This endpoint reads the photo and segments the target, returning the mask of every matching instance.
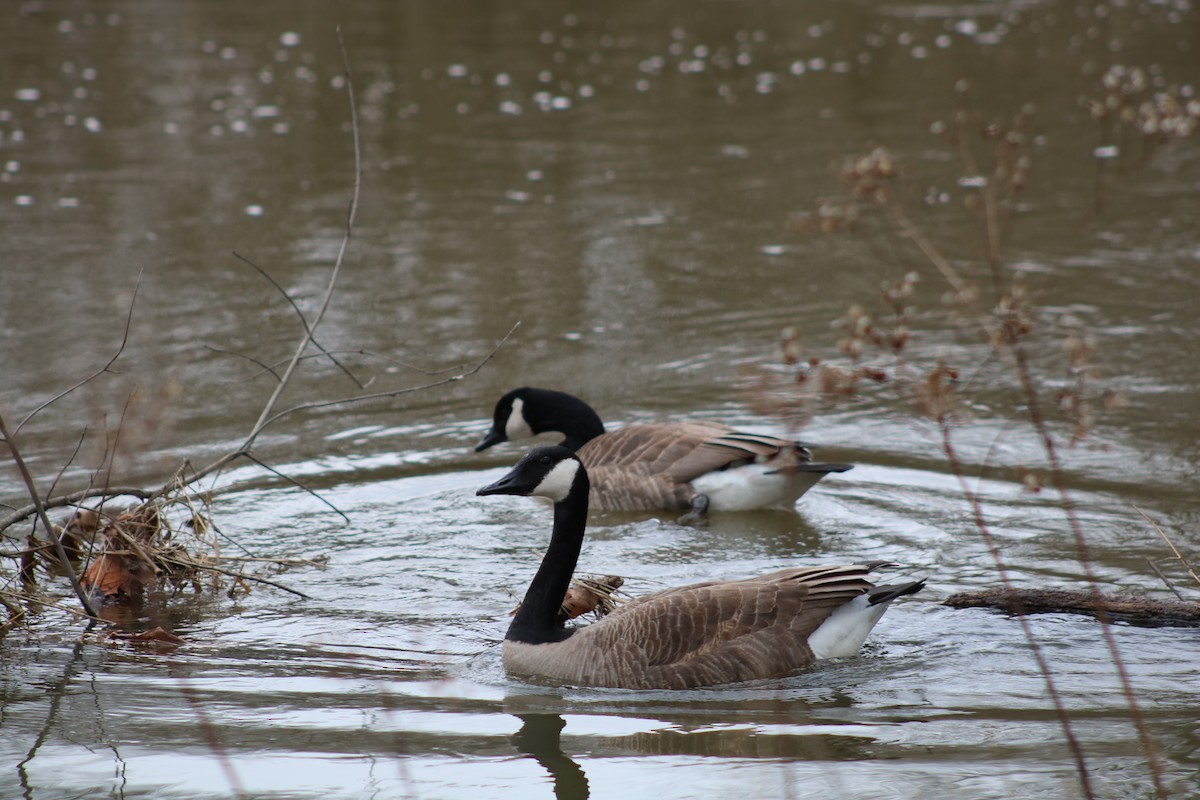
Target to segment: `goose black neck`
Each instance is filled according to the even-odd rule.
[[[536,422],[530,420],[535,433],[548,432],[560,432],[566,437],[560,445],[574,452],[592,439],[603,434],[605,430],[599,415],[585,402],[569,394],[548,390],[540,390],[537,395],[531,395],[531,400],[536,403]]]
[[[559,611],[577,563],[584,537],[588,507],[589,481],[585,471],[580,469],[571,491],[565,499],[555,504],[553,530],[548,548],[520,606],[507,631],[506,639],[531,644],[538,644],[560,641],[568,637],[572,631],[563,628],[559,618]]]

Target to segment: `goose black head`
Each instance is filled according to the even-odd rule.
[[[567,438],[562,443],[574,451],[588,440],[604,433],[604,427],[595,411],[584,402],[573,396],[559,391],[526,387],[522,387],[508,392],[499,399],[494,410],[492,427],[476,446],[474,451],[479,452],[506,441],[524,438],[547,432],[563,433]]]
[[[478,490],[476,495],[483,496],[502,494],[545,497],[556,503],[566,500],[582,477],[586,482],[586,474],[581,463],[572,451],[560,446],[537,447],[521,458],[509,473],[499,480]]]
[[[532,390],[527,387],[521,387],[505,394],[498,400],[494,409],[492,427],[476,446],[475,451],[480,452],[502,442],[534,435],[534,431],[525,419],[524,408],[528,394]]]

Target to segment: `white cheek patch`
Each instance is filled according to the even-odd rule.
[[[578,461],[572,458],[568,458],[555,465],[530,494],[534,496],[545,497],[556,503],[565,499],[570,492],[575,480],[580,465]]]
[[[505,424],[505,434],[508,440],[516,440],[533,436],[533,432],[523,416],[523,400],[517,398],[513,400],[511,412]]]

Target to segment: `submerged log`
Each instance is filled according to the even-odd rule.
[[[1047,589],[990,589],[956,593],[945,600],[943,604],[955,608],[969,608],[974,607],[993,608],[1015,614],[1054,613],[1068,613],[1090,615],[1107,614],[1108,619],[1141,627],[1200,627],[1200,602],[1173,600],[1163,600],[1127,595],[1100,594],[1098,598],[1089,590]]]

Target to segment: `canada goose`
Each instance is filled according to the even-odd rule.
[[[503,663],[511,673],[580,685],[622,688],[687,688],[785,676],[816,659],[854,655],[892,600],[923,589],[924,580],[874,587],[866,574],[888,562],[787,569],[743,580],[706,582],[662,591],[630,601],[591,625],[565,629],[558,612],[582,548],[588,509],[589,477],[578,457],[561,445],[533,449],[503,478],[477,491],[478,496],[502,494],[546,497],[554,502],[553,530],[548,549],[504,638]]]
[[[849,471],[851,464],[813,463],[811,451],[798,443],[767,435],[739,432],[723,424],[706,421],[632,425],[607,433],[597,413],[583,401],[563,392],[525,387],[506,393],[495,405],[492,427],[475,448],[478,452],[505,441],[553,431],[565,435],[561,445],[577,453],[592,478],[591,507],[603,511],[678,510],[691,509],[686,519],[699,519],[708,509],[737,511],[757,508],[790,507],[827,473]]]

